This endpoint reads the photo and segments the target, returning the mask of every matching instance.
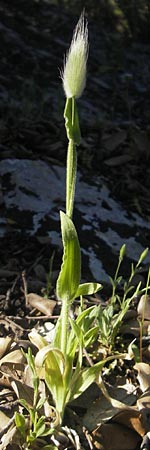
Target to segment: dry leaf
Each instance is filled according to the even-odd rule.
[[[11,344],[13,340],[14,339],[8,336],[6,337],[1,337],[0,340],[0,358],[2,358],[2,357],[10,348]]]
[[[9,430],[4,434],[1,440],[2,443],[0,445],[0,450],[6,450],[9,445],[13,445],[13,450],[16,450],[16,444],[18,447],[18,444],[20,449],[21,447],[21,435],[19,431],[17,430],[15,426],[11,426]]]
[[[21,364],[25,362],[25,356],[24,358],[23,354],[20,349],[16,349],[18,350],[15,350],[9,353],[2,358],[0,360],[0,366],[5,363],[9,362],[15,364]]]
[[[8,425],[10,421],[10,417],[6,415],[3,411],[0,410],[0,431],[1,431]]]
[[[99,450],[134,450],[141,439],[139,435],[134,431],[120,424],[113,423],[109,423],[107,424],[103,424],[95,430],[92,433],[92,442],[95,447]]]
[[[145,432],[148,432],[150,428],[150,389],[148,389],[137,401],[137,405],[141,415],[141,420],[143,425],[145,429]]]
[[[44,298],[34,293],[31,293],[27,295],[27,301],[29,305],[41,312],[45,315],[50,316],[53,314],[53,311],[56,305],[56,301]]]
[[[140,410],[144,408],[150,408],[150,389],[146,390],[137,401],[137,405],[139,409]]]
[[[134,365],[134,369],[138,371],[138,375],[137,376],[140,386],[140,387],[142,391],[143,392],[149,388],[150,388],[150,365],[145,363],[144,363],[140,362],[142,363],[137,363]]]
[[[142,420],[141,419],[141,415],[139,411],[132,408],[133,409],[129,409],[123,410],[119,412],[112,418],[112,422],[115,422],[124,425],[124,426],[136,431],[141,437],[143,437],[146,431]]]
[[[110,387],[106,389],[106,384],[102,383],[101,386],[101,392],[100,390],[97,400],[93,399],[93,402],[87,410],[84,416],[83,421],[85,426],[90,430],[91,430],[98,425],[107,420],[110,420],[114,415],[120,411],[128,409],[133,409],[132,405],[136,402],[135,389],[133,385],[119,385],[118,383],[116,387]],[[130,392],[128,390],[129,387],[132,388]]]
[[[140,316],[145,319],[150,320],[150,296],[148,295],[142,295],[138,304],[137,311],[139,316]]]
[[[124,323],[123,324],[121,328],[121,333],[122,335],[127,334],[134,335],[132,336],[139,337],[140,329],[138,320],[134,319],[131,319]]]
[[[18,380],[13,380],[11,383],[12,387],[15,392],[18,399],[22,399],[26,400],[26,401],[30,407],[33,406],[34,390],[32,387],[26,385],[22,382]]]
[[[150,448],[150,432],[147,432],[145,436],[143,438],[140,448],[142,450],[149,450]]]

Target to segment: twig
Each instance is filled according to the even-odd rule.
[[[26,274],[25,269],[22,273],[23,288],[24,292],[25,300],[25,304],[27,308],[28,306],[28,294],[27,285]]]
[[[83,428],[83,432],[86,439],[89,445],[90,449],[91,450],[93,450],[94,446],[93,448],[92,440],[91,436],[88,431],[84,426]]]
[[[50,320],[54,319],[57,319],[61,316],[57,315],[51,315],[53,316],[49,315],[37,316],[31,316],[27,315],[23,317],[17,316],[15,316],[15,321],[18,320],[22,321],[23,320],[27,319],[28,320],[33,320],[52,319]],[[14,319],[14,316],[7,316],[7,318],[12,319]]]

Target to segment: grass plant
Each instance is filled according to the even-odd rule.
[[[20,432],[21,438],[20,442],[21,446],[25,450],[37,447],[39,439],[41,444],[43,443],[42,449],[49,450],[53,447],[46,445],[45,449],[45,443],[44,438],[49,435],[52,435],[53,429],[48,427],[46,423],[46,416],[41,414],[42,408],[46,400],[44,396],[39,397],[39,389],[40,379],[37,373],[34,357],[30,348],[28,348],[28,352],[26,355],[28,366],[30,370],[32,383],[33,387],[33,401],[28,402],[27,400],[23,399],[19,399],[19,403],[24,407],[28,414],[26,417],[23,413],[15,412],[15,422],[17,430]]]
[[[81,251],[78,236],[73,220],[74,203],[76,183],[77,163],[77,147],[80,143],[81,137],[77,106],[77,100],[82,94],[86,81],[86,71],[88,52],[88,29],[83,13],[75,29],[71,45],[64,63],[64,68],[61,74],[66,100],[64,115],[68,144],[66,170],[66,212],[60,211],[60,215],[63,250],[62,263],[56,286],[56,295],[61,304],[61,313],[56,325],[53,341],[49,344],[36,331],[32,331],[29,336],[31,342],[39,349],[34,357],[29,349],[26,356],[31,378],[34,395],[32,406],[20,398],[20,403],[28,411],[28,424],[25,416],[21,413],[16,412],[15,419],[16,427],[20,431],[23,449],[34,449],[40,437],[42,449],[49,450],[56,448],[51,442],[48,446],[42,441],[47,435],[51,435],[62,426],[66,405],[77,398],[97,379],[104,365],[113,359],[112,351],[123,319],[134,296],[142,292],[140,282],[135,290],[131,282],[147,253],[147,249],[142,253],[136,266],[132,265],[129,280],[123,284],[123,296],[121,300],[117,293],[117,289],[123,279],[119,274],[120,268],[125,252],[125,245],[121,248],[117,267],[114,279],[111,279],[112,287],[112,295],[109,303],[104,310],[94,305],[84,309],[83,298],[88,295],[92,295],[102,288],[101,283],[91,282],[81,284]],[[83,361],[84,356],[93,343],[97,340],[109,349],[107,358],[87,366]],[[48,430],[46,422],[46,415],[41,412],[45,405],[46,401],[55,413]],[[70,310],[75,299],[80,298],[79,312],[76,318],[70,317]],[[46,384],[47,390],[46,397],[40,396],[40,384],[43,379]],[[122,356],[115,354],[115,358]],[[51,284],[51,276],[50,282],[49,291]]]
[[[135,298],[143,293],[147,293],[150,288],[149,281],[149,273],[148,275],[146,287],[144,288],[141,287],[141,280],[135,288],[134,281],[135,276],[139,273],[141,264],[146,257],[148,253],[149,249],[147,248],[142,252],[136,265],[131,264],[131,269],[130,274],[127,280],[123,282],[123,277],[119,274],[120,270],[121,264],[125,255],[126,248],[125,244],[121,247],[118,262],[114,278],[110,278],[112,286],[112,293],[108,303],[103,310],[100,306],[99,312],[97,316],[99,327],[99,342],[108,349],[108,354],[115,350],[116,345],[119,338],[120,329],[126,314],[129,309],[133,299],[137,299]],[[143,319],[141,322],[141,326],[143,329]],[[122,293],[119,296],[119,287]]]
[[[80,246],[76,230],[72,219],[73,215],[77,165],[77,154],[76,147],[80,142],[80,131],[76,100],[82,94],[86,81],[86,67],[88,52],[88,29],[85,21],[84,14],[82,14],[74,32],[72,42],[64,64],[64,69],[62,73],[63,86],[66,96],[66,102],[64,114],[68,143],[66,177],[66,212],[60,212],[62,238],[63,246],[63,260],[56,287],[56,294],[62,305],[60,318],[57,323],[55,337],[52,345],[40,347],[35,359],[36,364],[39,369],[44,365],[45,369],[45,380],[48,388],[52,395],[53,399],[59,419],[59,423],[62,423],[66,404],[79,396],[94,380],[104,364],[104,361],[97,363],[94,367],[82,368],[83,351],[96,337],[98,331],[98,327],[94,325],[90,315],[92,310],[81,311],[76,320],[72,320],[69,315],[70,308],[75,298],[97,292],[102,286],[98,283],[88,283],[80,284],[81,272],[81,253]],[[36,345],[36,339],[31,332],[30,338]],[[87,324],[92,326],[87,328]]]

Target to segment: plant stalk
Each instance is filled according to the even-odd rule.
[[[67,300],[62,302],[61,313],[61,350],[64,356],[64,358],[66,357],[67,345],[68,329],[68,325],[69,307],[69,302]]]
[[[66,214],[71,218],[72,218],[74,202],[75,190],[76,179],[77,165],[77,159],[76,146],[73,140],[74,139],[70,139],[68,144],[67,161],[66,183]]]

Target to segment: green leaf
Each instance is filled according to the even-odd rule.
[[[84,335],[84,346],[85,348],[92,344],[93,342],[94,341],[95,341],[98,335],[99,330],[99,326],[96,326],[92,328],[87,331]]]
[[[69,321],[73,330],[74,333],[78,340],[81,346],[82,344],[83,346],[83,334],[81,329],[82,328],[78,326],[76,322],[77,321],[75,321],[70,318],[69,317]]]
[[[102,285],[98,283],[90,282],[88,283],[80,284],[78,288],[76,293],[76,297],[88,295],[91,295],[97,292],[101,289],[102,289]]]
[[[139,259],[136,265],[136,267],[140,267],[139,266],[143,261],[146,257],[148,253],[149,249],[150,248],[146,248],[141,254]]]
[[[37,410],[41,409],[45,402],[45,398],[46,397],[42,396],[37,403],[36,407],[36,411]]]
[[[24,439],[25,437],[25,416],[24,418],[23,414],[19,414],[18,412],[15,412],[15,423],[17,428],[20,432],[23,437]]]
[[[67,401],[68,395],[70,398],[70,384],[72,377],[72,376],[74,372],[74,357],[70,356],[70,353],[68,353],[66,358],[65,365],[64,378],[63,376],[64,385],[65,395],[66,393],[65,400],[65,404],[66,404],[68,400]],[[77,367],[77,362],[76,365]]]
[[[47,445],[43,447],[42,446],[42,450],[58,450],[58,446],[56,447],[55,445],[49,444]]]
[[[45,417],[43,416],[41,417],[40,417],[36,425],[36,436],[38,437],[42,435],[43,435],[43,434],[45,431],[46,426],[45,425]]]
[[[120,247],[119,258],[120,263],[123,259],[126,251],[126,244],[123,244],[121,248]]]
[[[69,320],[73,331],[74,333],[74,342],[76,346],[76,338],[79,346],[78,353],[78,364],[76,361],[76,369],[78,365],[80,367],[82,366],[83,352],[82,353],[84,343],[84,339],[82,329],[77,325],[76,321],[75,321],[70,318]],[[72,350],[72,352],[71,356],[73,355],[73,351]],[[74,351],[75,347],[72,349]]]
[[[25,399],[19,399],[19,403],[30,413],[30,409],[31,409],[29,405],[28,404]]]
[[[70,397],[70,401],[74,400],[75,399],[81,395],[91,384],[95,381],[97,376],[100,372],[102,368],[105,363],[105,361],[102,361],[89,368],[87,369],[82,369],[72,377],[72,380],[70,388],[71,393]]]
[[[79,145],[81,140],[81,137],[79,124],[78,115],[76,103],[74,98],[67,98],[64,112],[65,123],[68,140],[72,139],[76,145]]]
[[[97,377],[100,373],[104,365],[108,362],[114,359],[122,358],[120,357],[124,357],[126,356],[121,354],[119,355],[113,355],[97,363],[89,368],[85,369],[79,371],[77,375],[75,372],[75,376],[72,377],[72,381],[70,387],[71,393],[70,397],[70,401],[74,400],[82,394],[97,378]]]
[[[74,333],[73,328],[69,333],[67,341],[67,358],[68,360],[68,356],[69,354],[69,358],[73,361],[78,345],[78,340]]]
[[[36,433],[34,431],[30,430],[30,433],[27,437],[27,442],[30,443],[34,442],[36,439]]]
[[[30,408],[29,415],[30,413],[30,418],[33,425],[35,422],[35,420],[37,416],[37,412],[36,412],[35,408]]]
[[[46,428],[45,430],[41,435],[41,437],[45,437],[50,435],[54,433],[54,432],[53,428]],[[48,449],[48,446],[44,446],[43,448],[42,446],[42,450],[46,448],[47,447]]]
[[[55,405],[60,418],[60,423],[61,421],[63,416],[65,404],[66,390],[64,384],[64,378],[63,380],[64,371],[62,372],[61,364],[65,362],[60,360],[60,365],[57,356],[57,351],[54,349],[48,353],[45,359],[45,378],[46,384],[48,388],[52,394]],[[61,359],[63,360],[63,356],[61,353]]]
[[[71,325],[71,327],[74,333],[74,340],[76,337],[80,345],[83,346],[83,333],[81,329],[82,328],[78,326],[76,321],[71,319],[71,318],[70,316],[69,321]]]
[[[55,332],[53,340],[53,346],[57,348],[61,348],[61,335],[62,323],[62,319],[60,315],[59,317],[56,324],[55,328]]]
[[[31,348],[29,346],[28,351],[29,352],[25,354],[24,352],[25,357],[26,355],[27,362],[31,370],[33,375],[35,376],[36,372],[35,369],[34,356],[33,356]]]
[[[70,320],[71,326],[72,324],[72,329],[69,334],[67,344],[67,354],[68,354],[73,358],[75,355],[78,344],[78,342],[81,346],[83,344],[81,334],[81,329],[82,331],[82,335],[86,337],[86,333],[90,333],[90,329],[91,325],[96,318],[97,318],[99,310],[99,307],[98,307],[94,305],[86,309],[79,314],[75,321]],[[84,346],[85,344],[87,345],[85,341]]]
[[[65,362],[64,357],[62,353],[59,349],[55,348],[52,348],[50,344],[44,348],[40,350],[37,354],[35,358],[35,363],[39,368],[43,366],[44,363],[45,369],[45,379],[47,386],[51,393],[53,397],[54,402],[56,406],[56,409],[60,415],[63,413],[65,393],[64,383],[63,376],[64,378]]]
[[[84,324],[85,318],[90,317],[92,317],[94,320],[94,317],[97,317],[97,308],[94,304],[94,306],[92,306],[88,308],[81,312],[79,316],[78,317],[77,316],[76,323],[81,326],[82,324],[83,322]],[[95,315],[94,313],[95,311]]]
[[[61,211],[60,213],[61,221],[61,226],[63,245],[64,250],[63,255],[63,260],[60,273],[57,282],[56,288],[56,292],[57,298],[63,301],[71,301],[75,298],[76,294],[79,284],[81,272],[81,256],[80,247],[76,230],[72,221],[66,214]]]

